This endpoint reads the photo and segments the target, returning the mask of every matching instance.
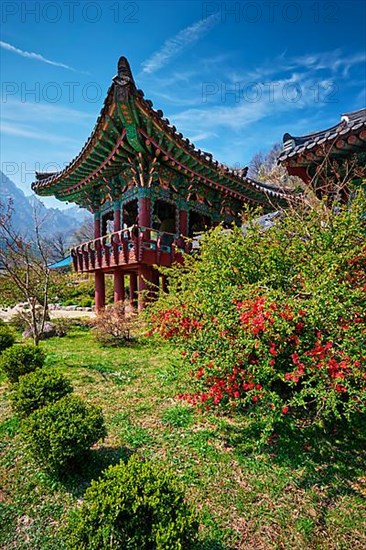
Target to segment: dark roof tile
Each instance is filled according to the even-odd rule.
[[[278,161],[282,162],[289,158],[292,158],[304,150],[309,150],[318,145],[324,144],[327,142],[331,142],[340,136],[344,136],[351,132],[356,132],[365,128],[366,130],[366,108],[341,115],[341,121],[336,125],[327,129],[307,135],[295,137],[288,133],[285,133],[283,137],[283,149],[279,156]]]

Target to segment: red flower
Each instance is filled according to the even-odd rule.
[[[277,354],[276,348],[276,344],[272,342],[271,345],[270,350],[269,348],[269,353],[273,355],[274,356],[278,355]]]
[[[287,414],[289,410],[289,407],[288,406],[284,406],[282,409],[282,413],[285,414]]]

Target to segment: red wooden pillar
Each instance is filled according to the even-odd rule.
[[[94,215],[94,239],[96,239],[100,238],[101,234],[101,221],[100,212],[95,212]]]
[[[116,302],[125,301],[125,292],[124,277],[124,273],[121,271],[115,270],[113,275],[114,279],[114,300],[115,304]]]
[[[121,227],[121,214],[120,201],[115,201],[114,204],[114,231],[120,231]]]
[[[139,226],[150,228],[151,226],[151,200],[150,196],[145,193],[139,196],[138,203],[138,222]]]
[[[135,308],[137,301],[136,299],[137,295],[137,275],[135,272],[131,273],[130,274],[130,305]]]
[[[153,284],[158,288],[154,289],[153,290],[155,294],[158,291],[159,287],[159,271],[153,268],[152,267],[151,274],[151,280]]]
[[[102,270],[99,270],[95,271],[95,308],[97,313],[102,310],[105,306],[105,277],[104,272],[100,271]]]
[[[184,236],[188,236],[188,211],[186,210],[180,210],[179,213],[179,232]]]

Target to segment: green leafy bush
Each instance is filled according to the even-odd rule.
[[[67,274],[62,274],[52,273],[51,276],[50,301],[60,303],[65,306],[72,305],[84,307],[90,307],[94,304],[95,285],[93,275],[85,276],[73,273]],[[107,276],[105,281],[106,291],[106,303],[110,303],[113,302],[114,289],[113,288],[113,277]]]
[[[0,324],[0,353],[4,351],[5,349],[9,348],[14,344],[15,340],[14,336],[10,329],[4,324],[5,325]]]
[[[38,368],[42,367],[45,359],[45,355],[41,349],[33,345],[29,345],[17,344],[19,345],[14,345],[3,352],[0,359],[0,368],[7,376],[10,382],[14,383],[18,381],[19,377],[23,375],[34,371]]]
[[[184,495],[173,474],[166,472],[159,466],[150,462],[143,462],[133,456],[127,464],[121,463],[106,470],[102,478],[97,481],[92,481],[91,486],[86,491],[84,500],[80,508],[70,514],[68,525],[68,545],[70,549],[106,550],[110,548],[136,549],[137,548],[163,550],[172,550],[189,549],[197,538],[198,522],[193,509],[185,503]]]
[[[59,317],[61,318],[56,318],[52,319],[51,325],[55,331],[57,337],[62,337],[66,336],[68,331],[72,325],[72,324],[70,319]]]
[[[71,384],[62,374],[55,371],[49,371],[42,369],[38,369],[20,377],[19,382],[15,385],[15,390],[12,396],[12,404],[14,409],[21,417],[25,417],[29,415],[34,411],[50,403],[57,401],[73,391]]]
[[[351,421],[354,414],[366,413],[366,268],[365,225],[366,197],[360,191],[351,204],[330,211],[322,207],[316,210],[302,209],[285,211],[274,227],[265,231],[252,220],[248,222],[244,235],[241,227],[227,233],[218,228],[205,235],[201,242],[200,255],[186,258],[185,266],[165,270],[169,277],[169,295],[163,295],[151,306],[150,319],[153,331],[177,344],[191,373],[191,384],[181,398],[205,408],[218,408],[266,417],[269,432],[277,422],[331,421],[342,418]]]
[[[92,298],[88,297],[82,297],[80,301],[80,306],[83,307],[92,307],[94,302],[94,300]]]
[[[44,467],[52,471],[61,472],[79,461],[93,444],[106,436],[106,432],[103,415],[100,408],[91,404],[87,404],[79,397],[72,395],[67,395],[59,400],[35,411],[24,421],[22,429],[23,434],[35,459],[42,463]]]

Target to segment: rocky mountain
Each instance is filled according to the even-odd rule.
[[[0,171],[0,203],[6,207],[11,200],[13,208],[12,222],[15,229],[22,233],[32,233],[34,229],[34,211],[37,211],[37,218],[42,221],[42,232],[50,236],[62,233],[65,235],[70,235],[82,225],[86,221],[91,218],[91,214],[86,210],[76,206],[63,210],[56,208],[47,208],[36,195],[26,196],[23,191],[16,186],[4,173]]]

